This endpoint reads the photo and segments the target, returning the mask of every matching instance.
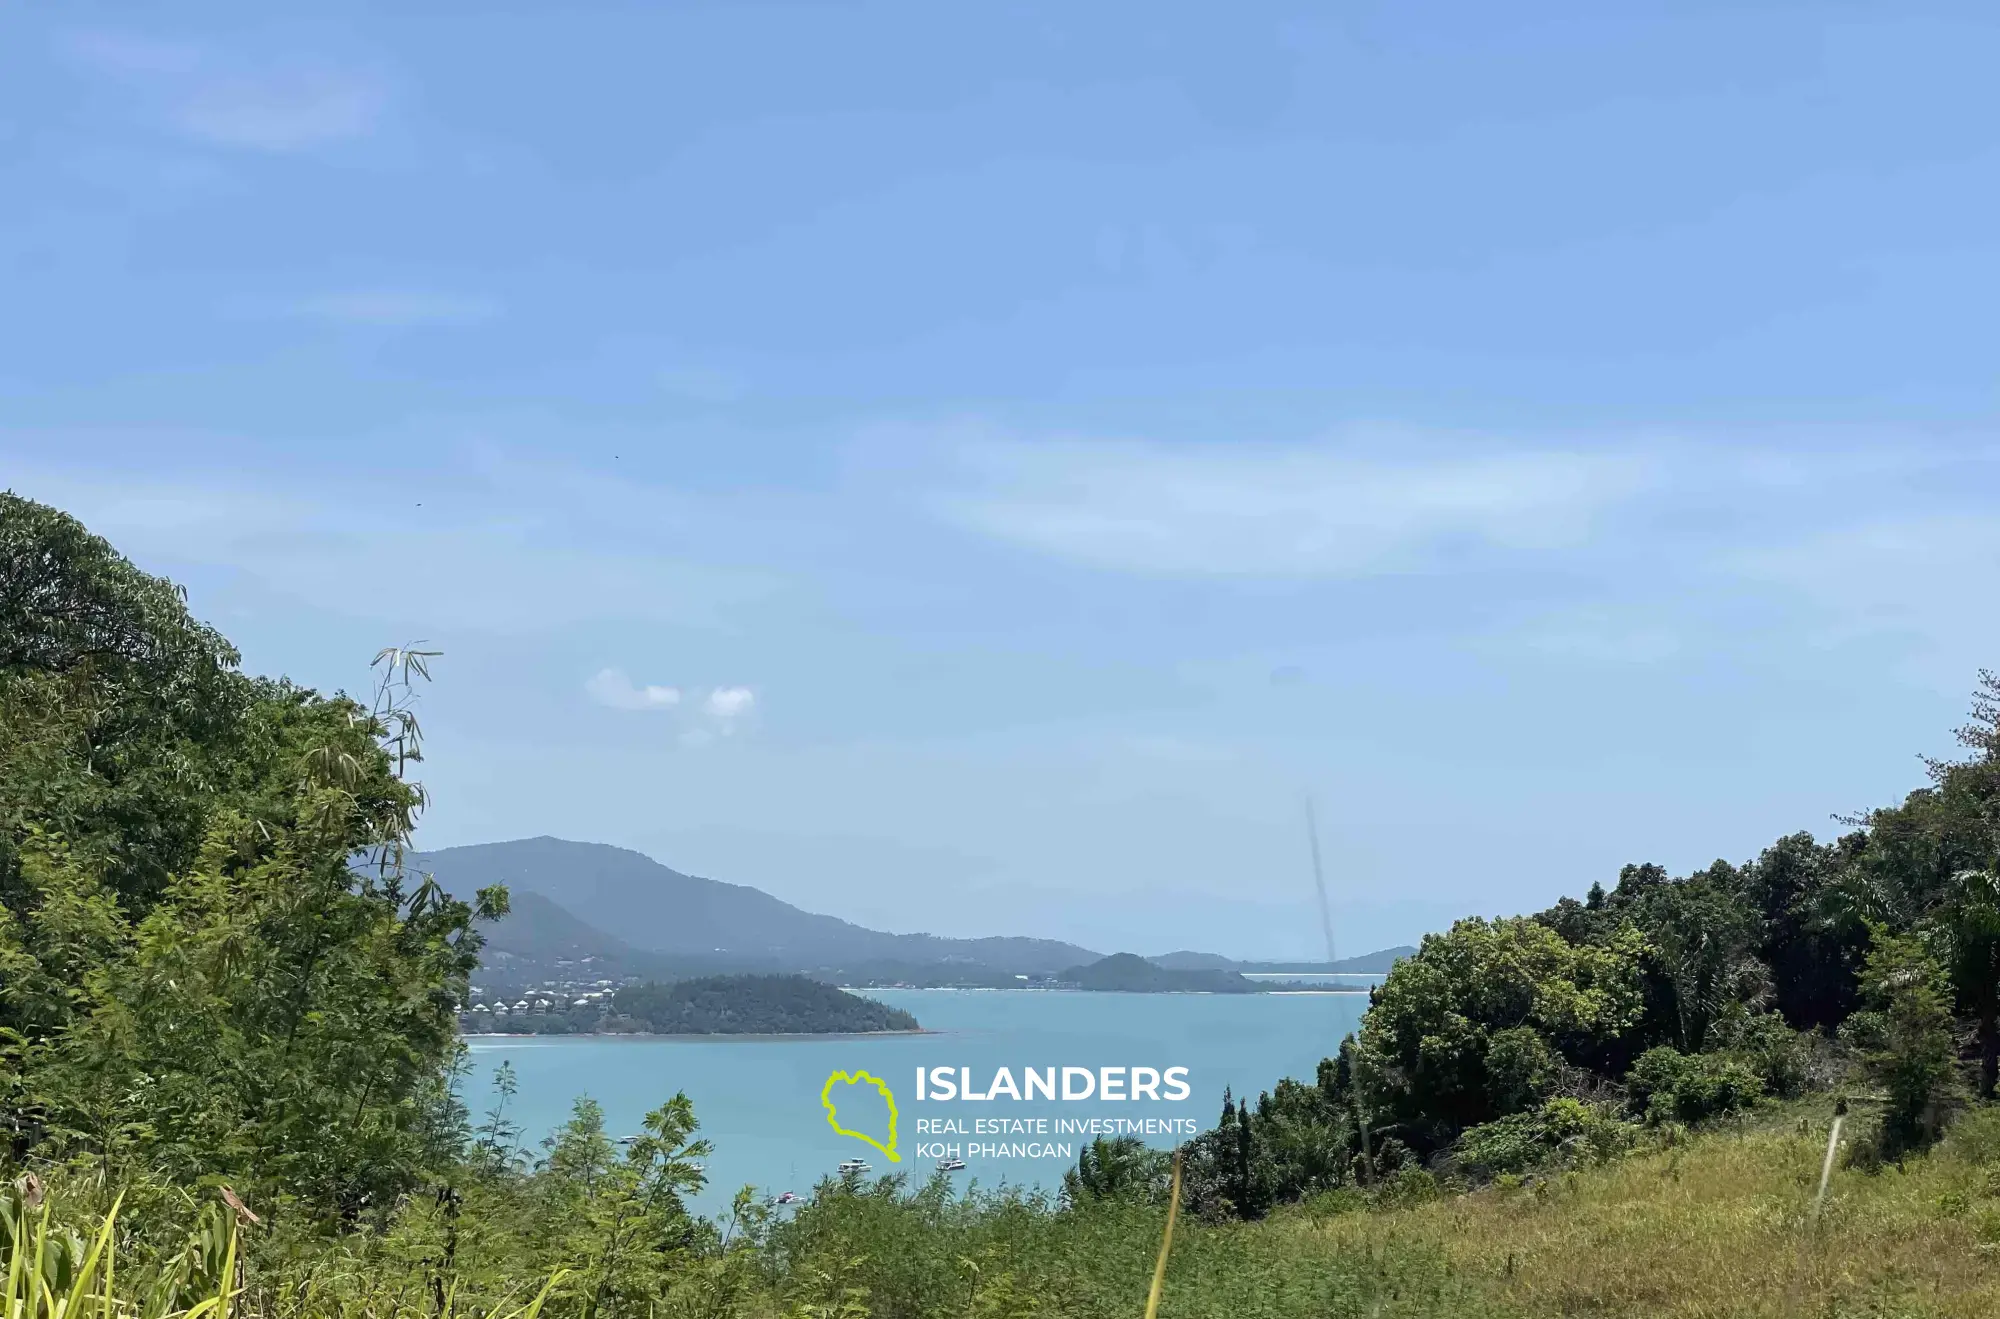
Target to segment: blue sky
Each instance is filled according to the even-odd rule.
[[[2000,302],[2000,14],[1989,5],[399,5],[7,7],[0,29],[0,482],[69,509],[189,594],[260,670],[355,689],[376,647],[421,638],[446,651],[426,703],[431,846],[543,833],[635,845],[669,863],[889,929],[1061,935],[1100,947],[1304,956],[1316,949],[1300,801],[1318,799],[1344,951],[1410,938],[1461,913],[1530,910],[1648,858],[1682,871],[1900,795],[1949,743],[1979,665],[1999,663],[1995,318]]]

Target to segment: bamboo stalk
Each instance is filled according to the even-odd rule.
[[[1814,1209],[1814,1220],[1818,1220],[1822,1213],[1844,1117],[1836,1113],[1832,1123],[1829,1140],[1823,1162]]]
[[[1177,1150],[1173,1163],[1169,1209],[1161,1247],[1153,1275],[1145,1312],[1145,1319],[1156,1319],[1168,1263],[1182,1189],[1182,1170],[1181,1155]]]

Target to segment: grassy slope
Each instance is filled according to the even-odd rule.
[[[1497,1188],[1400,1210],[1271,1225],[1265,1230],[1295,1236],[1302,1250],[1431,1259],[1464,1290],[1452,1314],[1675,1316],[2000,1316],[2000,1111],[1974,1114],[1935,1155],[1877,1175],[1836,1168],[1824,1218],[1814,1223],[1811,1208],[1827,1136],[1827,1119],[1789,1111],[1782,1119],[1701,1137],[1595,1169],[1557,1176],[1532,1187]],[[1382,1299],[1382,1313],[1443,1313]]]
[[[1177,1237],[1160,1319],[1520,1319],[1556,1315],[1696,1319],[1750,1316],[1794,1319],[1981,1319],[2000,1315],[2000,1107],[1967,1117],[1937,1153],[1876,1175],[1838,1169],[1824,1219],[1811,1214],[1826,1119],[1794,1108],[1742,1127],[1657,1146],[1613,1164],[1396,1208],[1290,1208],[1264,1224],[1184,1227]],[[1141,1313],[1165,1211],[1155,1206],[1116,1203],[1068,1213],[1017,1200],[957,1199],[941,1184],[911,1200],[888,1183],[822,1196],[776,1230],[763,1251],[695,1265],[670,1280],[651,1313],[688,1319],[1133,1319]],[[285,1267],[283,1243],[265,1243],[247,1313],[415,1313],[428,1306],[428,1273],[446,1226],[427,1197],[416,1198],[390,1239],[289,1243],[305,1251]],[[589,1268],[592,1250],[558,1260],[532,1257],[508,1223],[548,1226],[500,1209],[472,1186],[456,1243],[463,1314],[536,1292],[556,1263]],[[269,1307],[272,1295],[296,1296],[307,1277],[338,1304]],[[573,1287],[553,1299],[551,1318],[579,1310]]]
[[[1298,1207],[1258,1225],[1187,1226],[1177,1239],[1161,1319],[1301,1319],[1337,1316],[1471,1319],[1554,1315],[1674,1317],[1765,1316],[2000,1317],[2000,1109],[1973,1115],[1935,1155],[1877,1175],[1836,1169],[1825,1216],[1815,1223],[1811,1206],[1827,1135],[1827,1116],[1793,1108],[1739,1128],[1682,1139],[1607,1165],[1408,1206],[1317,1215]],[[934,1220],[890,1207],[853,1204],[818,1242],[834,1258],[865,1259],[844,1282],[867,1290],[872,1314],[927,1317],[979,1313],[1109,1317],[1139,1314],[1163,1215],[1156,1208],[1110,1207],[1082,1215],[944,1213]]]

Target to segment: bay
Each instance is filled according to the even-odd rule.
[[[1228,995],[912,989],[864,991],[919,1018],[924,1034],[800,1037],[476,1036],[468,1039],[472,1069],[464,1094],[476,1122],[492,1102],[491,1076],[503,1060],[512,1063],[520,1087],[508,1116],[523,1129],[531,1155],[585,1095],[602,1104],[613,1137],[635,1134],[646,1111],[684,1089],[716,1150],[706,1161],[710,1185],[696,1202],[702,1212],[715,1213],[746,1183],[766,1195],[808,1192],[844,1158],[866,1157],[876,1175],[905,1172],[917,1183],[931,1175],[936,1158],[918,1147],[935,1141],[966,1146],[957,1183],[1054,1190],[1089,1134],[1055,1134],[1056,1123],[1092,1119],[1183,1119],[1203,1130],[1216,1122],[1225,1088],[1252,1101],[1286,1075],[1308,1081],[1366,1009],[1366,994],[1305,992]],[[1025,1067],[1186,1067],[1190,1094],[1184,1101],[917,1101],[916,1068],[968,1067],[981,1091],[999,1066],[1018,1077]],[[862,1070],[884,1081],[897,1097],[899,1163],[829,1127],[820,1097],[832,1072]],[[1048,1135],[974,1135],[971,1126],[980,1117],[1047,1121]],[[920,1135],[919,1124],[949,1121],[963,1124],[967,1134]],[[1186,1136],[1158,1133],[1147,1143],[1169,1147]],[[1001,1154],[974,1154],[973,1144],[1008,1146]],[[1030,1156],[1020,1145],[1054,1146]]]

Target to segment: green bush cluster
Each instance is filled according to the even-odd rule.
[[[1535,1110],[1519,1113],[1464,1131],[1451,1149],[1451,1162],[1455,1168],[1481,1179],[1507,1174],[1518,1174],[1554,1164],[1603,1161],[1629,1149],[1635,1139],[1632,1127],[1605,1106],[1588,1104],[1568,1096],[1550,1099]]]
[[[1627,1091],[1633,1111],[1653,1122],[1672,1121],[1695,1123],[1739,1112],[1752,1107],[1765,1093],[1765,1082],[1748,1064],[1725,1054],[1684,1055],[1670,1046],[1657,1046],[1639,1057],[1627,1078]]]

